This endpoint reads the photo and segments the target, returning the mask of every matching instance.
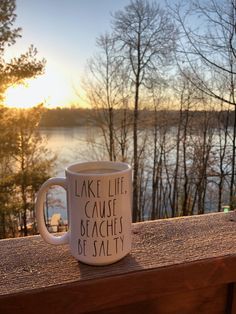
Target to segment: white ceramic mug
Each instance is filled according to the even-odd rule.
[[[125,163],[104,161],[98,161],[94,162],[89,162],[73,164],[65,170],[66,178],[52,178],[46,181],[41,187],[37,195],[36,204],[36,218],[39,231],[44,240],[51,244],[64,244],[69,243],[72,255],[78,260],[87,264],[94,265],[104,265],[113,263],[119,260],[128,254],[131,249],[131,221],[132,199],[132,171],[131,166]],[[55,236],[49,233],[45,224],[44,215],[44,205],[46,194],[49,188],[55,185],[63,186],[67,193],[67,206],[69,222],[69,231],[61,236]]]

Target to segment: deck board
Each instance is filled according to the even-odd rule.
[[[55,301],[59,302],[58,313],[62,313],[69,301],[73,300],[75,296],[82,312],[95,311],[101,311],[105,308],[113,309],[129,305],[131,313],[132,304],[137,303],[144,304],[149,300],[155,309],[164,308],[158,300],[165,300],[164,295],[184,295],[184,291],[188,291],[190,299],[195,300],[190,291],[212,287],[209,291],[213,295],[218,291],[223,291],[222,296],[226,300],[227,283],[236,282],[236,211],[227,213],[219,213],[146,222],[133,224],[133,244],[131,253],[121,261],[108,266],[90,266],[77,262],[70,254],[68,245],[53,246],[45,243],[40,236],[4,240],[0,240],[0,308],[6,312],[22,307],[27,314],[26,306],[30,310],[31,303],[37,306],[48,296],[46,303],[48,309],[55,307]],[[66,295],[67,302],[57,299]],[[15,304],[9,304],[9,300],[14,300]],[[29,305],[23,302],[27,299]],[[235,299],[232,305],[235,309]]]

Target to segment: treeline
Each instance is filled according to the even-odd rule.
[[[90,110],[89,109],[71,108],[65,108],[57,107],[59,108],[51,109],[45,109],[40,122],[40,126],[45,127],[65,127],[82,126],[86,125],[91,124],[93,123],[92,114]]]
[[[109,110],[105,108],[101,109],[97,108],[95,112],[93,109],[75,108],[69,108],[57,107],[59,108],[49,109],[44,108],[40,122],[40,127],[65,127],[88,126],[88,125],[95,126],[99,126],[100,124],[98,117],[102,115],[107,115]],[[218,127],[217,123],[219,112],[212,110],[207,110],[203,111],[199,110],[193,110],[187,113],[196,121],[196,124],[198,120],[200,122],[206,114],[212,116],[211,123],[211,128]],[[179,122],[178,119],[178,110],[173,110],[167,109],[165,110],[158,110],[158,121],[162,121],[166,119],[169,126],[177,126]],[[144,109],[139,111],[139,121],[140,119],[139,128],[149,127],[155,123],[155,111],[150,109]],[[220,112],[221,116],[222,122],[228,120],[228,124],[232,127],[234,124],[234,111],[228,111],[224,110]],[[123,115],[123,109],[114,109],[114,121],[118,121],[118,117]],[[132,109],[127,109],[127,117],[131,120],[133,113]]]
[[[236,10],[235,2],[226,0],[222,1],[208,0],[181,1],[162,8],[156,1],[134,0],[122,9],[114,13],[111,20],[111,31],[97,37],[97,52],[89,62],[84,85],[87,97],[96,117],[96,124],[100,128],[107,155],[100,158],[127,161],[133,165],[133,221],[183,215],[201,214],[209,210],[221,210],[221,206],[226,202],[232,210],[236,205],[236,84],[236,52],[234,43],[236,38],[235,18],[232,13]]]
[[[96,144],[91,137],[88,147],[93,158],[129,162],[133,168],[133,222],[149,219],[197,214],[202,214],[210,210],[219,211],[225,203],[232,209],[236,207],[236,53],[235,45],[236,33],[235,15],[236,7],[235,1],[202,0],[186,1],[163,8],[155,1],[133,0],[127,6],[113,14],[111,22],[111,32],[97,37],[97,52],[89,61],[83,85],[91,110],[85,109],[61,109],[45,110],[40,121],[39,108],[19,113],[1,108],[0,117],[0,160],[0,213],[1,237],[15,232],[15,221],[21,234],[28,235],[28,219],[32,216],[32,223],[35,227],[33,198],[40,185],[49,175],[53,159],[46,160],[38,130],[39,122],[42,127],[56,126],[95,125],[100,129],[101,138]],[[12,29],[14,19],[15,1],[1,1],[0,6],[0,15],[7,16],[0,30],[0,66],[1,76],[0,99],[9,85],[20,83],[43,72],[45,62],[35,59],[36,50],[31,48],[26,54],[9,62],[4,62],[4,51],[8,44],[12,44],[19,35],[20,29]],[[198,26],[191,24],[194,20],[198,21]]]
[[[16,6],[15,0],[5,0],[0,2],[0,239],[11,236],[28,235],[29,223],[32,231],[36,232],[36,228],[34,210],[34,204],[35,194],[44,180],[50,175],[50,171],[54,160],[53,156],[49,157],[48,153],[38,132],[38,125],[40,120],[42,108],[40,106],[30,110],[11,110],[3,106],[4,95],[8,87],[15,85],[22,84],[28,79],[32,79],[44,72],[45,60],[37,60],[37,50],[32,46],[24,53],[11,59],[5,57],[8,47],[14,44],[21,35],[21,28],[15,26],[15,22],[16,16],[15,12]],[[44,158],[47,154],[48,158]]]
[[[23,236],[37,233],[37,229],[35,217],[35,211],[34,206],[36,193],[43,182],[51,176],[54,167],[54,163],[56,159],[48,150],[43,139],[39,133],[39,123],[43,110],[41,106],[30,109],[23,109],[19,110],[9,109],[5,107],[0,107],[0,204],[0,238]]]
[[[182,101],[179,110],[171,111],[149,111],[147,115],[140,115],[138,135],[139,161],[138,189],[139,194],[138,203],[139,208],[137,220],[156,219],[186,215],[201,214],[212,211],[221,211],[223,205],[230,205],[230,185],[232,174],[233,115],[231,111],[193,111],[194,100],[189,98],[188,92]],[[130,120],[124,110],[114,113],[112,121],[112,139],[109,135],[109,125],[105,117],[110,112],[105,109],[103,113],[101,110],[95,111],[97,115],[96,123],[99,128],[103,138],[103,150],[100,143],[98,150],[94,139],[91,139],[90,154],[102,159],[108,159],[133,163],[133,149],[132,145],[133,137],[133,124],[132,115],[129,114]],[[236,207],[236,198],[232,198],[232,207]],[[189,108],[191,103],[191,111]]]

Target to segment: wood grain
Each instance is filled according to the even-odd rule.
[[[147,313],[211,313],[212,309],[217,309],[218,313],[225,313],[229,283],[236,282],[236,212],[229,212],[171,219],[133,224],[133,246],[131,254],[119,262],[109,266],[95,267],[79,263],[71,257],[68,246],[52,246],[43,242],[39,236],[5,240],[0,241],[0,313],[11,313],[15,311],[27,313],[37,313],[82,313],[86,312],[117,313],[137,313],[145,308]],[[235,291],[231,309],[235,309]]]
[[[149,299],[149,300],[140,302],[138,301],[135,303],[124,306],[119,306],[114,308],[110,308],[106,313],[116,314],[123,313],[136,314],[151,313],[174,314],[200,314],[210,314],[208,313],[220,314],[225,313],[225,300],[227,292],[226,286],[220,286],[207,288],[195,290],[188,290],[183,293],[178,293],[171,295],[160,296],[154,299]],[[102,314],[105,312],[101,311],[95,311],[92,313]]]
[[[231,307],[232,305],[231,309],[229,307],[229,310],[227,314],[230,313],[234,314],[235,312],[236,314],[236,284],[235,282],[233,286],[232,297],[232,303]],[[231,312],[229,311],[231,310]]]

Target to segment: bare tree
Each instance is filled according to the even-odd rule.
[[[119,148],[123,150],[122,154],[124,155],[124,138],[126,141],[126,132],[122,132],[121,136],[118,136],[117,128],[121,128],[115,120],[118,117],[123,130],[126,130],[128,97],[126,85],[128,74],[124,67],[120,57],[117,55],[116,48],[116,43],[113,36],[106,34],[98,37],[97,41],[98,51],[97,55],[89,60],[88,75],[84,85],[88,99],[92,107],[96,112],[96,122],[100,129],[101,130],[105,145],[110,160],[117,160],[119,157]],[[122,114],[116,115],[115,112],[118,109],[122,109],[123,116]],[[118,141],[119,145],[115,142]]]
[[[133,221],[137,221],[138,217],[138,180],[139,168],[138,159],[139,155],[138,148],[138,130],[139,120],[140,98],[140,93],[142,88],[148,87],[148,80],[153,72],[157,72],[161,76],[161,69],[170,59],[171,54],[175,48],[175,43],[177,34],[177,30],[171,20],[170,16],[155,3],[150,3],[145,0],[134,0],[122,10],[115,13],[113,17],[113,27],[116,39],[120,44],[120,52],[124,58],[124,62],[127,62],[131,70],[130,82],[133,89],[134,95],[133,124],[133,200]]]
[[[236,105],[235,94],[236,90],[235,79],[236,71],[235,67],[236,55],[235,43],[236,35],[236,5],[235,1],[223,0],[225,1],[215,0],[194,0],[176,5],[173,9],[174,14],[177,22],[182,31],[182,41],[179,42],[179,53],[178,58],[180,67],[187,62],[191,68],[194,75],[188,78],[197,88],[220,103],[222,102],[231,105],[234,112],[232,151],[232,161],[230,187],[230,204],[232,209],[235,190],[235,172],[236,150]],[[194,20],[197,23],[190,23]],[[224,89],[224,93],[222,95],[222,89]]]
[[[216,166],[212,169],[218,179],[216,183],[218,188],[218,203],[217,207],[218,211],[221,211],[223,202],[226,201],[224,195],[224,191],[227,181],[228,176],[229,178],[229,173],[228,169],[231,162],[230,159],[231,159],[228,155],[228,148],[229,142],[231,138],[229,130],[229,124],[230,112],[229,108],[224,110],[223,103],[221,103],[221,109],[218,113],[216,123],[217,121],[217,146],[215,150],[216,152]]]

